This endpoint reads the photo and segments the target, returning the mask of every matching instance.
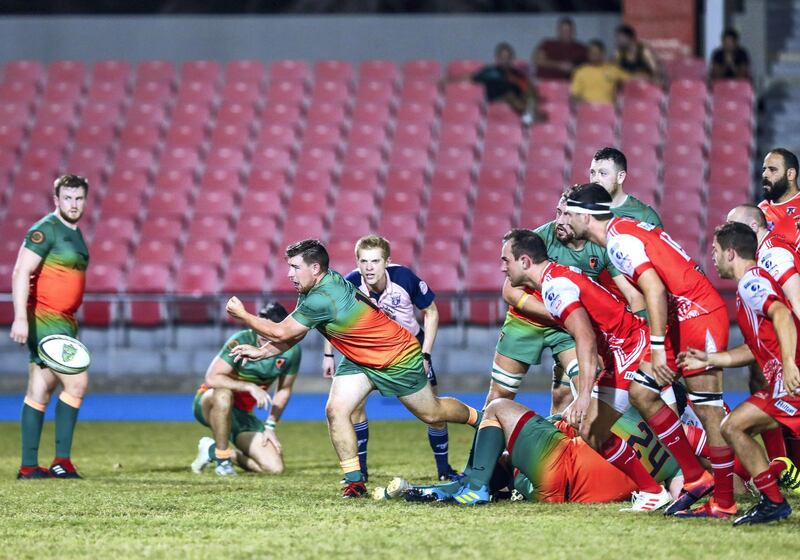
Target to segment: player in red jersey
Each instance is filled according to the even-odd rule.
[[[753,483],[761,492],[760,502],[735,521],[734,525],[761,523],[783,519],[791,515],[791,508],[780,493],[777,483],[787,464],[779,460],[769,462],[766,455],[752,436],[783,425],[796,434],[800,434],[800,350],[797,343],[800,321],[793,315],[783,291],[766,270],[756,266],[757,237],[751,228],[739,223],[727,223],[716,229],[713,247],[714,263],[721,277],[735,279],[737,283],[737,319],[746,343],[726,352],[708,353],[693,349],[679,355],[680,362],[686,367],[737,367],[757,360],[768,382],[766,389],[756,392],[730,413],[723,423],[722,433],[753,478]]]
[[[733,495],[733,452],[721,435],[720,426],[724,413],[722,394],[722,372],[719,368],[679,369],[676,362],[677,353],[691,346],[713,351],[725,350],[728,340],[728,318],[723,300],[690,257],[663,230],[647,223],[612,217],[610,211],[611,197],[599,184],[586,184],[575,190],[567,205],[567,213],[576,237],[584,238],[606,247],[612,263],[640,289],[646,301],[650,326],[651,374],[639,371],[629,389],[631,401],[679,463],[686,479],[683,493],[665,511],[666,515],[714,517],[725,518],[737,512]],[[685,378],[689,398],[708,435],[713,476],[705,471],[695,456],[680,426],[679,418],[660,397],[660,389],[676,380],[676,370]],[[713,489],[715,497],[696,511],[687,509]]]
[[[796,248],[800,248],[800,200],[797,179],[799,166],[797,155],[783,148],[776,148],[767,153],[764,160],[762,171],[762,185],[764,200],[758,205],[764,213],[770,229],[781,235]]]
[[[579,427],[581,437],[608,461],[631,478],[641,491],[634,494],[633,506],[625,511],[651,511],[664,506],[671,501],[671,495],[648,472],[637,458],[634,450],[623,440],[611,432],[611,428],[629,407],[628,388],[640,365],[649,371],[648,330],[645,321],[631,313],[624,303],[576,268],[564,266],[549,260],[546,245],[540,236],[528,229],[513,229],[505,236],[502,252],[503,270],[512,286],[533,288],[541,291],[543,301],[548,311],[575,339],[579,367],[577,399],[565,410],[565,420]],[[598,367],[598,351],[605,368],[596,382],[595,377]]]

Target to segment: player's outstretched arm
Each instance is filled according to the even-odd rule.
[[[205,378],[206,384],[213,389],[228,389],[233,391],[248,392],[256,401],[258,407],[265,408],[270,400],[269,394],[256,384],[238,379],[233,368],[217,355],[208,367]]]
[[[272,398],[272,406],[270,410],[270,415],[267,421],[278,422],[291,397],[293,390],[293,385],[298,375],[281,375],[278,379],[278,386]]]
[[[597,349],[596,336],[586,310],[581,307],[574,310],[569,314],[564,322],[565,327],[575,340],[577,357],[579,366],[579,374],[577,378],[577,383],[578,396],[565,413],[566,421],[576,426],[583,420],[589,407],[595,374],[597,370]]]
[[[786,391],[791,394],[795,394],[800,387],[800,373],[796,364],[797,340],[797,332],[791,310],[779,301],[774,301],[767,311],[768,318],[772,321],[778,340],[781,352],[781,360],[783,368],[783,379]]]
[[[232,317],[240,321],[257,333],[275,343],[284,343],[288,344],[287,349],[301,340],[308,332],[309,328],[301,324],[290,315],[286,317],[282,322],[276,323],[267,319],[258,317],[248,312],[239,298],[234,296],[230,298],[226,306],[227,313]]]
[[[524,290],[511,286],[510,282],[506,279],[503,286],[502,295],[504,300],[508,305],[517,309],[521,314],[530,319],[537,321],[544,321],[549,323],[555,321],[543,303],[536,298],[530,297]]]
[[[27,305],[29,294],[30,277],[42,262],[42,257],[23,246],[20,250],[12,274],[12,293],[14,313],[14,318],[10,332],[10,336],[13,341],[23,345],[27,342],[28,334]]]

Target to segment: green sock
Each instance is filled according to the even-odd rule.
[[[208,455],[209,459],[213,461],[217,461],[217,459],[215,453],[216,448],[216,444],[214,443],[209,447],[208,451]]]
[[[27,467],[34,467],[38,465],[38,452],[40,440],[44,419],[44,413],[39,411],[24,402],[21,413],[21,465]]]
[[[77,421],[79,409],[73,407],[59,399],[57,403],[55,414],[55,429],[56,445],[55,456],[61,458],[69,458],[71,454],[72,441],[75,428]]]
[[[353,471],[347,472],[344,477],[346,483],[363,482],[364,480],[363,474],[360,469],[358,469]]]
[[[495,426],[488,426],[478,430],[474,450],[473,464],[469,475],[467,479],[471,488],[476,489],[488,485],[498,460],[505,446],[505,439],[503,430],[499,427]]]
[[[462,471],[466,478],[468,477],[471,471],[473,464],[475,451],[475,447],[479,431],[480,430],[476,430],[473,436],[473,439],[467,461]]]

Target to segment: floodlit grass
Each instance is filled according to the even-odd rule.
[[[782,524],[734,529],[729,523],[710,520],[676,521],[657,515],[619,514],[619,504],[590,506],[501,503],[472,509],[400,502],[342,501],[338,495],[340,472],[323,423],[286,422],[278,427],[288,463],[285,475],[278,477],[241,475],[233,479],[220,479],[210,471],[198,476],[189,471],[198,438],[206,433],[199,425],[178,423],[83,423],[78,426],[74,458],[85,481],[16,481],[13,477],[19,462],[18,425],[0,422],[0,505],[0,557],[7,558],[246,558],[570,558],[656,559],[661,558],[797,558],[800,512]],[[423,424],[409,422],[375,422],[370,424],[370,487],[386,484],[395,474],[425,483],[435,471]],[[451,426],[451,462],[460,467],[471,439],[471,428]],[[48,463],[52,456],[53,425],[48,423],[43,436],[42,463]],[[793,508],[800,511],[800,500],[792,499]],[[742,510],[753,502],[747,498],[740,506]]]

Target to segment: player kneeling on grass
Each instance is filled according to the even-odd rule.
[[[420,344],[409,331],[383,313],[372,301],[338,273],[328,268],[329,258],[324,245],[315,239],[307,239],[287,247],[288,275],[300,295],[295,310],[281,323],[256,317],[246,311],[238,298],[231,298],[227,305],[227,312],[270,341],[263,346],[241,345],[230,351],[243,360],[259,360],[284,352],[304,338],[311,328],[316,328],[344,357],[335,372],[326,409],[331,439],[346,479],[341,497],[354,498],[364,496],[367,491],[359,461],[356,435],[351,419],[352,413],[373,390],[378,389],[383,396],[395,396],[410,412],[427,424],[443,422],[478,425],[480,414],[474,409],[453,398],[436,397],[433,392],[425,372]]]
[[[281,474],[284,469],[281,445],[275,432],[276,424],[289,401],[301,358],[300,347],[293,347],[282,353],[260,361],[243,363],[233,359],[231,351],[241,345],[262,346],[269,341],[247,328],[233,335],[210,364],[203,384],[195,397],[193,405],[195,418],[204,425],[211,427],[214,438],[202,437],[198,445],[198,456],[192,464],[192,471],[199,473],[214,460],[216,473],[221,476],[235,475],[234,464],[248,471],[269,474]],[[257,316],[279,323],[289,315],[279,302],[272,302],[261,310]],[[267,421],[262,423],[253,412],[255,407],[265,408],[270,400],[267,390],[275,380],[277,384]],[[236,450],[229,447],[228,440],[237,446]]]
[[[722,278],[731,278],[737,281],[737,319],[746,343],[729,351],[708,353],[692,348],[678,355],[682,366],[688,368],[713,367],[738,367],[757,360],[769,385],[752,395],[728,415],[722,423],[722,434],[753,478],[753,484],[761,493],[760,502],[735,521],[734,525],[761,523],[783,519],[791,515],[791,508],[778,489],[779,479],[796,473],[794,466],[786,457],[768,462],[767,456],[754,439],[754,435],[783,425],[795,435],[800,435],[800,370],[800,352],[797,335],[800,323],[793,313],[782,289],[766,270],[756,266],[757,237],[753,230],[742,223],[727,223],[716,229],[713,247],[715,267]]]

